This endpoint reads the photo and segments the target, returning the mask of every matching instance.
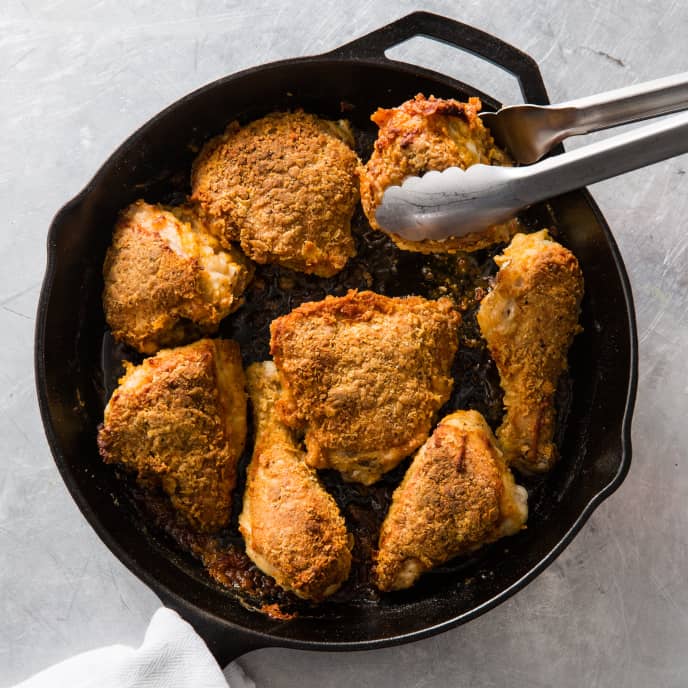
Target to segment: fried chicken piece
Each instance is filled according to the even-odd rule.
[[[471,98],[465,103],[450,99],[425,98],[421,93],[398,107],[390,109],[379,108],[370,118],[380,128],[373,152],[361,175],[360,193],[363,209],[372,227],[385,232],[375,221],[375,211],[382,201],[383,193],[389,186],[400,185],[407,176],[421,176],[426,172],[434,170],[439,171],[455,166],[465,169],[473,164],[510,165],[511,161],[507,154],[496,146],[489,130],[485,128],[478,114],[481,108],[480,98]],[[492,226],[486,230],[440,241],[434,240],[410,241],[390,232],[390,237],[400,249],[425,253],[440,252],[473,251],[500,242],[505,242],[519,230],[519,222],[515,219],[503,224]]]
[[[369,292],[350,291],[347,295],[305,304],[271,323],[271,349],[284,391],[277,408],[284,422],[291,427],[304,430],[308,464],[317,468],[333,468],[341,472],[345,480],[371,485],[427,440],[435,413],[448,400],[453,384],[450,370],[458,344],[457,328],[461,318],[446,297],[433,302],[420,297],[392,298]]]
[[[460,554],[469,553],[488,543],[521,530],[527,520],[527,491],[516,483],[505,463],[491,431],[481,414],[475,411],[458,411],[444,418],[426,443],[420,448],[400,485],[394,492],[390,508],[381,528],[378,553],[373,573],[374,584],[382,591],[400,590],[412,586],[422,573]]]
[[[291,431],[279,420],[274,406],[280,395],[280,386],[274,362],[252,364],[247,371],[248,386],[256,425],[256,440],[252,459],[247,472],[247,480],[239,526],[245,541],[247,555],[265,573],[273,577],[280,586],[302,598],[318,601],[335,592],[349,575],[352,542],[336,503],[321,485],[314,470],[307,465]]]
[[[480,328],[499,372],[504,393],[505,417],[496,435],[508,462],[526,472],[541,472],[549,470],[556,460],[557,452],[553,439],[556,419],[554,396],[560,376],[567,367],[567,353],[574,336],[580,329],[578,321],[583,289],[583,277],[577,260],[570,251],[551,239],[546,229],[532,234],[518,234],[495,261],[500,267],[493,290],[482,300],[477,317]]]
[[[143,353],[153,353],[162,347],[180,344],[196,336],[215,332],[221,320],[242,305],[241,295],[252,277],[253,269],[248,260],[238,250],[230,248],[223,249],[218,241],[188,209],[151,205],[139,199],[120,214],[103,268],[104,281],[103,304],[106,318],[114,337]]]
[[[216,232],[225,242],[240,241],[243,251],[258,264],[273,263],[299,271],[329,277],[340,271],[355,252],[350,223],[358,198],[358,158],[352,149],[353,137],[347,121],[333,122],[300,111],[290,113],[272,113],[243,127],[232,121],[223,134],[209,141],[196,159],[192,171],[192,200],[198,203]]]
[[[246,403],[245,382],[239,347],[235,341],[204,339],[189,345],[161,351],[138,366],[130,364],[105,409],[104,421],[99,430],[98,443],[101,456],[106,463],[117,463],[136,473],[138,482],[145,486],[161,486],[173,505],[196,530],[214,531],[227,525],[230,515],[232,492],[236,483],[237,463],[244,446],[246,433]]]

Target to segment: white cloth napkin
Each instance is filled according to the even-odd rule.
[[[238,665],[234,664],[227,668],[226,674],[232,684],[228,683],[221,669],[201,638],[188,623],[172,610],[161,607],[154,615],[146,632],[144,640],[138,649],[123,645],[114,645],[83,653],[51,667],[18,684],[15,688],[55,688],[61,686],[74,688],[198,688],[255,688],[254,682],[245,676]]]

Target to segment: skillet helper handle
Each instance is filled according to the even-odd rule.
[[[514,190],[523,207],[584,186],[688,152],[688,112],[686,112],[580,148],[560,155],[550,157],[533,165],[513,169],[518,180]]]
[[[513,75],[518,80],[525,102],[541,105],[549,104],[549,99],[537,63],[528,55],[495,37],[471,26],[433,13],[420,11],[415,12],[340,47],[329,53],[328,56],[339,57],[351,60],[373,58],[377,60],[386,60],[385,51],[413,37],[422,36],[437,40],[476,55],[498,66]]]
[[[557,105],[555,109],[569,111],[566,135],[579,135],[674,112],[688,108],[688,71],[679,74],[599,94],[570,101]]]

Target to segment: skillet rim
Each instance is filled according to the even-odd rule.
[[[48,308],[58,264],[56,253],[59,235],[66,216],[82,204],[121,152],[135,144],[140,137],[176,108],[230,81],[280,67],[295,67],[301,64],[331,62],[354,63],[363,67],[380,67],[381,60],[372,56],[353,58],[338,54],[346,45],[328,53],[277,61],[252,67],[220,78],[204,85],[170,104],[134,131],[104,162],[85,186],[57,212],[51,224],[47,239],[47,263],[38,304],[35,334],[34,355],[37,393],[41,417],[50,449],[61,476],[79,509],[104,543],[126,567],[153,590],[167,604],[179,610],[197,626],[215,634],[234,633],[238,636],[229,641],[235,645],[243,645],[242,650],[229,653],[233,657],[250,650],[269,646],[313,650],[346,651],[382,648],[428,637],[462,624],[488,611],[515,594],[549,566],[566,547],[598,506],[618,488],[627,475],[631,462],[631,421],[637,389],[638,365],[638,346],[635,313],[630,283],[618,246],[604,217],[587,189],[577,191],[593,213],[604,235],[620,281],[629,335],[629,366],[623,415],[620,426],[619,467],[610,481],[590,498],[570,527],[548,553],[533,566],[523,576],[482,604],[439,623],[396,635],[360,641],[302,640],[255,631],[200,607],[170,589],[120,545],[92,508],[79,488],[61,448],[49,409],[45,358]],[[383,63],[392,68],[428,78],[452,81],[457,87],[482,95],[478,90],[435,71],[384,58]],[[218,649],[212,639],[208,642],[214,652]]]

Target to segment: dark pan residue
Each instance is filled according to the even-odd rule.
[[[470,254],[430,255],[400,251],[385,235],[370,228],[359,205],[352,222],[358,253],[337,276],[325,279],[273,266],[257,266],[255,277],[245,295],[245,304],[221,324],[219,336],[234,339],[240,343],[244,365],[269,358],[269,328],[271,321],[305,302],[320,300],[329,295],[344,295],[349,289],[370,290],[390,296],[417,295],[429,298],[450,297],[461,313],[460,346],[452,371],[456,381],[452,396],[440,413],[440,417],[454,410],[471,408],[480,411],[494,430],[502,418],[502,395],[498,374],[479,331],[475,316],[481,299],[489,290],[497,270],[493,257],[503,250],[504,244]],[[197,534],[185,524],[162,493],[139,486],[131,477],[119,473],[133,518],[151,525],[151,535],[181,556],[199,561],[213,580],[248,607],[281,619],[336,611],[337,604],[370,604],[381,597],[370,581],[370,566],[380,527],[391,500],[392,493],[402,479],[410,458],[371,487],[343,482],[335,471],[321,471],[322,482],[338,503],[355,540],[350,578],[329,600],[317,607],[286,593],[248,559],[237,527],[247,466],[251,456],[253,434],[249,431],[247,447],[241,459],[230,527],[215,536]],[[95,381],[104,406],[123,371],[122,360],[140,363],[142,356],[119,344],[106,331],[101,351],[102,379]],[[457,558],[427,575],[458,578],[468,583],[488,546],[473,556]],[[557,440],[562,439],[572,394],[570,379],[564,377],[557,398],[559,412]],[[552,219],[545,205],[522,218],[528,230],[552,226]],[[528,488],[532,508],[547,490],[547,478],[523,478],[518,480]],[[373,130],[356,130],[359,157],[366,161],[373,146]],[[159,200],[170,204],[184,201],[178,187]]]

